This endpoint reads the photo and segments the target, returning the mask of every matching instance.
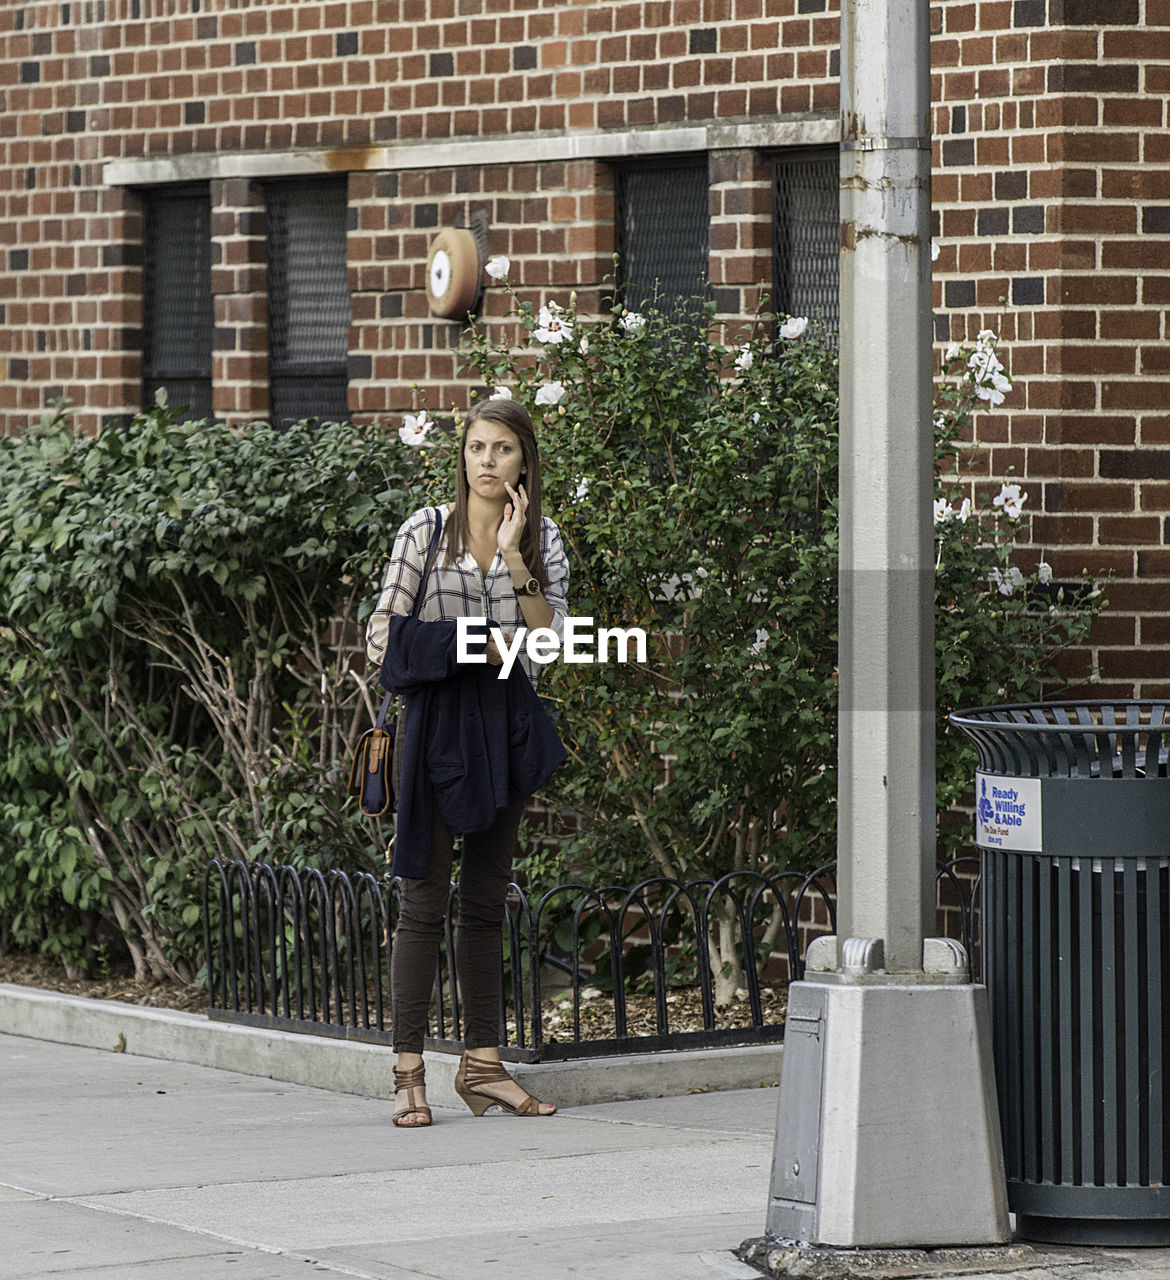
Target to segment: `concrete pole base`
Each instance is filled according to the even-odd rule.
[[[769,1237],[846,1248],[886,1248],[993,1245],[1010,1240],[1002,1150],[991,1056],[986,988],[965,983],[930,981],[928,974],[852,976],[840,971],[815,975],[791,986],[767,1229]]]

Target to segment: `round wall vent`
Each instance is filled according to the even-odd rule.
[[[437,235],[431,245],[426,264],[426,289],[429,306],[434,315],[452,319],[465,317],[471,309],[479,292],[481,268],[479,248],[471,231],[463,228],[446,228]]]

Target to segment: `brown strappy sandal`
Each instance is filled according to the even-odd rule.
[[[541,1101],[529,1094],[525,1094],[524,1100],[516,1105],[480,1091],[483,1086],[505,1081],[515,1083],[499,1062],[479,1060],[464,1052],[454,1083],[455,1090],[476,1116],[482,1116],[492,1106],[498,1106],[514,1115],[523,1116],[551,1115],[556,1112],[540,1112]]]
[[[394,1067],[393,1074],[396,1095],[404,1090],[408,1091],[406,1105],[396,1109],[391,1117],[395,1127],[412,1128],[428,1127],[432,1122],[431,1109],[425,1103],[413,1106],[413,1089],[425,1089],[425,1065],[420,1065],[414,1068],[403,1070]],[[409,1123],[404,1122],[408,1116],[422,1116],[426,1119]]]

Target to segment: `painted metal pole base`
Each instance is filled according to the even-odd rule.
[[[1010,1239],[1003,1161],[991,1053],[986,988],[950,979],[932,983],[923,976],[837,972],[812,975],[790,989],[767,1232],[772,1237],[832,1246],[886,1248],[1004,1244]]]

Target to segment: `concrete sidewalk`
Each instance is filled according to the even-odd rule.
[[[435,1124],[424,1132],[393,1129],[391,1099],[362,1098],[208,1068],[4,1035],[0,1039],[0,1278],[12,1280],[68,1275],[93,1280],[206,1280],[273,1280],[310,1275],[457,1280],[496,1274],[511,1280],[594,1277],[598,1280],[702,1280],[759,1275],[730,1252],[764,1225],[777,1091],[764,1089],[581,1107],[547,1120],[473,1116],[465,1109],[435,1109]]]
[[[777,1091],[761,1088],[572,1107],[549,1119],[475,1118],[465,1109],[436,1107],[433,1127],[416,1133],[392,1128],[390,1097],[363,1097],[209,1067],[0,1034],[0,1280],[74,1277],[89,1280],[274,1280],[313,1275],[392,1280],[475,1280],[496,1274],[509,1280],[747,1280],[760,1274],[732,1255],[741,1241],[764,1233]],[[984,1279],[1010,1273],[1045,1280],[1114,1276],[1119,1280],[1170,1280],[1170,1250],[1047,1250],[964,1271]],[[872,1270],[875,1277],[939,1274],[903,1265]]]

